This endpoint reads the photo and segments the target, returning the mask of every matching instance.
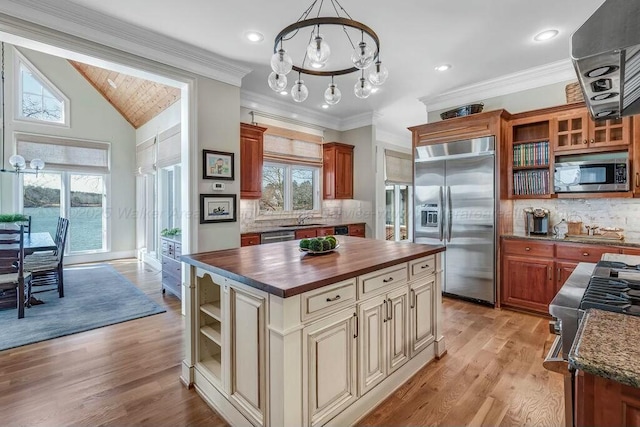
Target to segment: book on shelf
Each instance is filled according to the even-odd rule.
[[[513,191],[514,195],[542,195],[549,194],[549,170],[532,170],[530,171],[518,171],[513,174]]]
[[[518,144],[513,146],[513,166],[515,167],[538,166],[549,165],[549,141],[541,141],[539,142],[535,142]]]

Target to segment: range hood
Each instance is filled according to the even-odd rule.
[[[571,37],[571,56],[583,91],[586,104],[594,118],[617,118],[640,113],[640,0],[607,0]]]

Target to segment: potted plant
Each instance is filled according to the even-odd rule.
[[[16,225],[28,224],[29,217],[25,215],[15,213],[17,214],[0,214],[0,226],[3,228],[8,228],[15,224]]]
[[[175,240],[175,237],[180,235],[181,233],[181,229],[179,228],[172,228],[170,229],[166,228],[162,230],[161,231],[161,236],[166,237],[174,238]]]

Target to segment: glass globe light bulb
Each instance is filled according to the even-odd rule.
[[[280,48],[271,58],[271,67],[274,72],[281,75],[286,75],[292,70],[293,62],[290,56],[284,49]]]
[[[287,79],[286,75],[281,75],[273,72],[268,76],[268,81],[269,87],[273,90],[277,92],[284,90],[287,86]]]
[[[17,155],[13,155],[9,158],[9,162],[13,168],[20,170],[22,170],[26,168],[26,163],[24,157],[16,154]]]
[[[359,69],[364,69],[370,66],[373,61],[374,57],[374,53],[372,49],[362,40],[354,50],[351,56],[351,59],[355,67]]]
[[[372,89],[372,85],[368,80],[363,77],[361,77],[356,83],[354,87],[354,92],[356,96],[361,99],[367,98],[371,95]]]
[[[45,163],[40,159],[34,159],[30,161],[30,168],[36,170],[36,171],[44,169]]]
[[[374,67],[371,68],[371,72],[368,76],[368,80],[374,85],[379,86],[385,82],[388,77],[388,69],[379,60],[375,62]]]
[[[322,35],[318,33],[315,37],[310,43],[307,47],[307,55],[309,59],[312,64],[325,65],[329,58],[331,49],[324,39]],[[313,67],[316,68],[322,68],[320,67]]]
[[[291,90],[291,94],[294,101],[299,103],[305,101],[308,96],[308,88],[304,84],[304,80],[297,80]]]
[[[324,98],[326,103],[330,105],[334,105],[338,103],[341,99],[341,92],[337,87],[335,84],[331,83],[324,93]]]

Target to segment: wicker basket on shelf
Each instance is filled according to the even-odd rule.
[[[567,85],[565,88],[567,103],[584,102],[584,98],[582,90],[578,81]]]

